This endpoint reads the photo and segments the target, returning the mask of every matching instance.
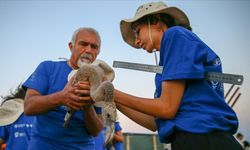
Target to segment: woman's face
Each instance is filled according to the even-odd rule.
[[[157,26],[155,25],[150,25],[150,27],[146,24],[141,24],[137,26],[134,31],[135,31],[135,35],[136,39],[135,40],[135,44],[147,51],[147,52],[152,53],[155,49],[158,50],[159,50],[160,45],[158,40],[162,38],[160,37],[163,36],[158,33],[160,33],[158,29],[157,31]]]

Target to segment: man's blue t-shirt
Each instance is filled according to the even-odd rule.
[[[27,150],[28,144],[30,140],[30,136],[31,130],[33,125],[34,117],[30,116],[25,116],[23,113],[15,122],[9,125],[3,126],[0,127],[0,138],[4,140],[6,144],[6,146],[5,150]]]
[[[96,138],[95,136],[95,150],[106,150],[105,146],[104,148],[105,139],[104,135],[105,129],[104,127],[103,129],[99,134]]]
[[[163,74],[156,74],[155,79],[156,88],[155,93],[156,98],[161,96],[162,81],[175,80],[186,80],[186,86],[182,100],[175,118],[171,119],[164,119],[156,118],[156,122],[161,143],[162,142],[167,143],[171,142],[171,136],[174,132],[178,131],[196,133],[206,133],[218,130],[234,133],[237,131],[238,125],[238,120],[236,114],[227,104],[224,99],[224,89],[222,83],[204,80],[204,72],[222,72],[221,62],[219,57],[203,42],[192,32],[182,27],[175,26],[168,29],[164,34],[161,43],[159,66],[163,66]]]
[[[73,116],[71,120],[68,128],[63,128],[64,118],[67,111],[66,106],[60,106],[53,110],[41,115],[37,115],[35,120],[30,143],[29,150],[39,150],[50,149],[67,150],[71,149],[78,150],[90,150],[94,149],[94,140],[92,136],[88,134],[84,126],[84,111],[76,111]],[[42,95],[47,95],[63,90],[67,82],[67,76],[72,70],[68,65],[66,61],[52,62],[54,61],[45,61],[41,63],[33,73],[26,81],[23,85],[24,87],[33,89],[37,91]],[[101,113],[101,110],[96,108],[97,113]]]

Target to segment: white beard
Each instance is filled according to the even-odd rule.
[[[79,58],[77,62],[77,65],[79,68],[86,64],[90,64],[91,62],[84,59],[83,60],[83,61]]]
[[[77,65],[79,68],[84,65],[87,64],[91,64],[92,63],[91,60],[93,59],[91,55],[89,54],[83,53],[85,54],[83,54],[78,58]]]

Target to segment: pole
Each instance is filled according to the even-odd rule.
[[[232,109],[233,107],[236,103],[241,95],[241,93],[239,93],[235,99],[231,106]]]
[[[127,133],[126,140],[126,150],[130,150],[130,139],[128,134]]]
[[[156,139],[156,135],[154,135],[152,136],[153,142],[153,150],[157,150],[157,144]]]
[[[225,96],[224,98],[226,99],[229,94],[233,88],[234,86],[234,84],[232,84]]]
[[[230,98],[227,103],[229,104],[239,89],[239,87],[237,87],[237,88],[234,92]]]

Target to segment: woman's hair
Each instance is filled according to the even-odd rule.
[[[2,95],[1,98],[3,99],[3,103],[9,100],[17,98],[24,99],[25,97],[26,91],[21,85],[21,83],[15,90],[14,92],[11,91],[9,95],[3,97]]]
[[[177,24],[172,16],[168,15],[169,14],[165,14],[159,13],[161,14],[153,14],[147,15],[138,20],[133,23],[132,23],[131,27],[133,30],[139,25],[144,24],[148,24],[148,20],[149,21],[151,22],[149,23],[154,25],[158,23],[162,23],[166,25],[169,29],[170,28],[174,26],[181,26],[191,31],[192,31],[192,30],[191,26],[187,26],[183,24]]]

